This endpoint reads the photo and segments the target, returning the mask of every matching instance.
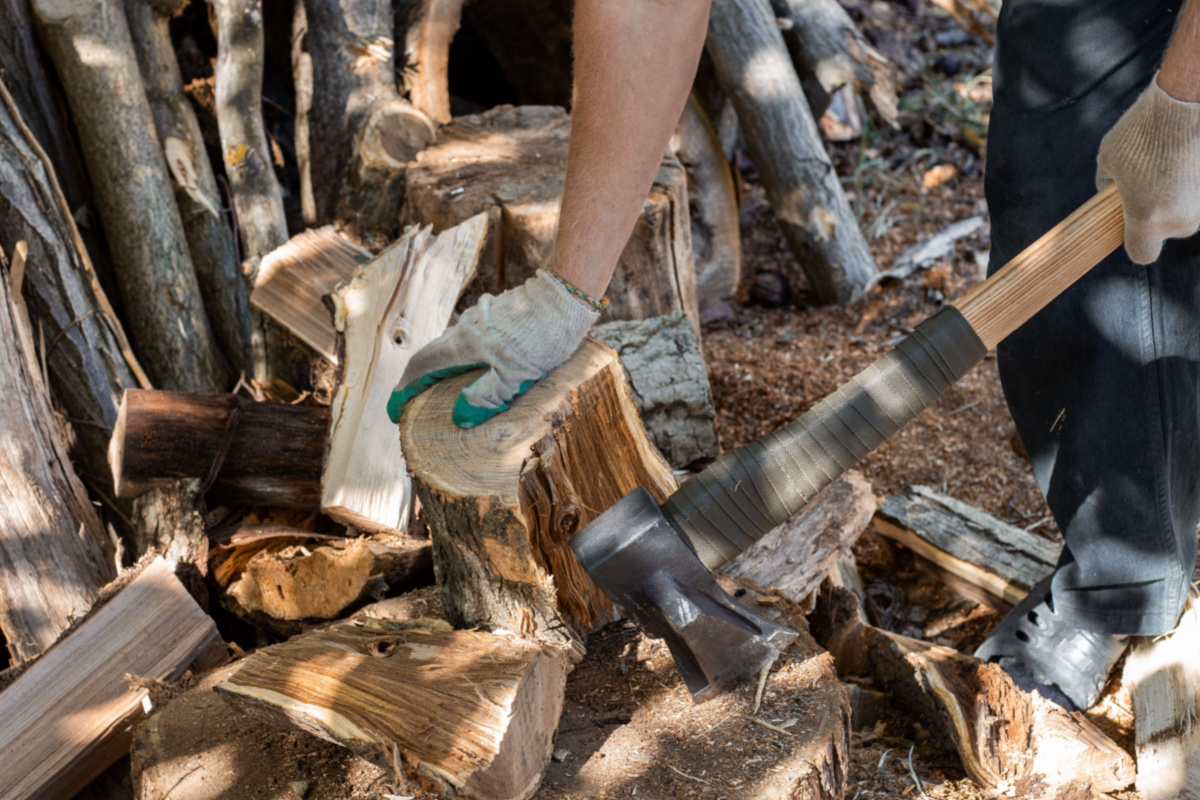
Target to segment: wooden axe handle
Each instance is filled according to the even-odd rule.
[[[954,303],[986,346],[990,350],[1121,245],[1123,241],[1123,219],[1120,199],[1114,183],[1110,184],[1009,262],[988,279]]]

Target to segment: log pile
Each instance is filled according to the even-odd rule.
[[[851,549],[870,522],[958,591],[1001,609],[1017,600],[1057,558],[1044,542],[919,486],[877,505],[867,480],[851,472],[724,569],[720,581],[738,600],[798,633],[756,685],[694,707],[662,644],[628,628],[570,551],[572,536],[639,486],[661,502],[721,450],[701,341],[699,302],[729,299],[742,282],[738,176],[729,163],[740,135],[818,301],[848,303],[873,281],[875,268],[824,143],[859,134],[867,97],[885,123],[895,120],[895,73],[835,0],[714,0],[706,63],[616,269],[608,315],[574,356],[514,401],[505,415],[469,431],[452,426],[449,410],[473,372],[446,379],[412,400],[398,429],[385,407],[410,358],[482,294],[516,286],[551,261],[570,130],[570,5],[539,0],[304,0],[285,7],[256,0],[212,0],[210,8],[167,0],[0,0],[0,105],[0,376],[5,392],[0,504],[0,798],[128,797],[123,772],[139,798],[203,800],[280,792],[323,800],[340,788],[299,777],[300,763],[316,752],[368,782],[375,796],[455,795],[483,800],[602,795],[613,780],[713,782],[662,763],[615,758],[567,767],[555,753],[588,746],[595,724],[559,718],[596,712],[587,676],[627,681],[632,709],[613,724],[611,741],[628,756],[658,748],[701,760],[715,742],[669,727],[772,737],[727,785],[743,796],[841,800],[849,787],[850,729],[891,703],[903,705],[988,789],[1057,799],[1120,790],[1132,780],[1132,762],[1094,726],[1018,692],[997,667],[873,626]],[[1125,673],[1154,728],[1139,737],[1139,759],[1165,767],[1141,785],[1149,796],[1178,791],[1194,765],[1186,748],[1163,744],[1174,719],[1196,713],[1187,661],[1168,643],[1138,648]],[[451,90],[455,42],[485,49],[520,104],[469,109]]]

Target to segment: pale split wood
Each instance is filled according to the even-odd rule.
[[[0,797],[4,800],[66,800],[130,749],[135,724],[143,715],[147,689],[127,687],[127,675],[143,682],[176,678],[198,658],[209,654],[220,640],[213,624],[190,597],[161,559],[155,559],[121,590],[0,693],[0,762]]]
[[[451,114],[448,80],[449,45],[460,26],[464,0],[405,0],[397,6],[405,30],[403,80],[410,102],[439,125],[450,122]]]
[[[1136,787],[1146,800],[1197,800],[1200,796],[1200,649],[1200,601],[1193,592],[1175,630],[1161,637],[1139,637],[1134,641],[1124,667],[1123,682],[1131,691],[1135,718],[1136,749],[1138,773]]]
[[[412,356],[444,331],[459,296],[473,278],[488,228],[486,215],[478,215],[430,240],[429,229],[410,228],[399,241],[366,265],[350,283],[334,295],[335,325],[342,333],[344,342],[341,380],[333,401],[328,452],[322,477],[322,511],[361,530],[405,532],[413,498],[398,434],[387,414],[387,403]]]
[[[953,303],[965,317],[987,348],[994,347],[1123,243],[1123,217],[1120,199],[1115,184],[1110,184],[1009,262],[987,280]]]
[[[250,298],[251,305],[298,338],[331,363],[337,365],[337,332],[334,327],[332,313],[326,305],[325,298],[353,278],[354,274],[373,258],[372,254],[338,232],[333,225],[301,232],[262,258]]]
[[[241,711],[274,724],[299,729],[350,748],[354,752],[389,768],[398,763],[435,791],[455,790],[460,796],[490,800],[526,800],[534,795],[550,757],[553,736],[560,712],[569,659],[564,649],[543,646],[510,634],[450,630],[440,621],[394,623],[367,619],[360,625],[342,624],[328,630],[309,633],[255,653],[218,690]]]
[[[923,486],[911,486],[887,499],[876,513],[873,526],[878,533],[900,544],[931,564],[936,569],[958,579],[951,587],[964,592],[972,599],[1005,611],[1020,602],[1037,583],[1055,569],[1061,550],[1061,545],[996,519],[973,507]]]

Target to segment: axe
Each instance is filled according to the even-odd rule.
[[[739,604],[717,585],[711,571],[730,560],[801,510],[815,495],[934,402],[996,345],[1123,243],[1123,223],[1119,195],[1111,184],[1040,238],[984,282],[925,321],[893,349],[797,419],[777,431],[726,454],[686,482],[660,508],[645,488],[636,489],[587,525],[570,540],[573,551],[597,585],[648,634],[665,640],[695,701],[719,695],[765,667],[796,635]]]

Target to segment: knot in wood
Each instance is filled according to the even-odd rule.
[[[374,657],[385,658],[393,654],[403,641],[397,638],[381,637],[371,641],[367,645],[367,650],[368,654]]]
[[[571,504],[567,503],[562,503],[556,511],[556,525],[560,533],[568,539],[576,533],[580,526],[580,514],[578,508]]]

